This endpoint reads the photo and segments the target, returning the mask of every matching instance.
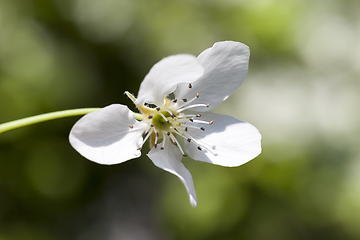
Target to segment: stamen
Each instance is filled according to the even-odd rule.
[[[184,136],[182,136],[184,139],[189,138],[196,144],[198,145],[198,149],[202,151],[204,149],[209,152],[215,156],[219,155],[211,150],[212,149],[214,149],[214,147],[207,144],[201,142],[197,140],[193,137],[187,133],[184,133]]]
[[[185,129],[183,130],[187,131],[188,128],[199,129],[201,129],[197,126],[195,126],[191,124],[188,124],[184,123],[184,125],[183,123],[181,127],[185,126]]]
[[[215,156],[217,156],[217,154],[210,150],[211,146],[206,146],[206,144],[202,143],[201,143],[192,137],[188,134],[180,135],[182,134],[177,133],[177,135],[178,135],[185,139],[189,142],[193,141],[199,146],[197,147],[201,152],[203,149],[203,148],[207,150],[209,152]]]
[[[141,150],[142,147],[138,147],[137,150]]]
[[[176,122],[180,124],[180,125],[185,124],[189,122],[189,119],[184,118],[182,119],[177,119],[177,121]]]
[[[199,129],[203,131],[205,131],[205,128],[204,127],[200,127],[200,128],[196,126],[183,124],[184,125],[186,125],[185,131],[187,131],[188,126],[190,128],[196,129]],[[196,121],[195,119],[194,121]]]
[[[188,155],[186,154],[185,154],[179,143],[174,135],[171,135],[170,137],[172,141],[173,141],[175,146],[179,146],[178,147],[180,150],[183,156],[187,155],[186,156]]]
[[[183,111],[191,108],[200,107],[209,107],[209,104],[193,104],[195,105],[191,105],[186,107],[182,106],[182,107],[185,107],[177,110],[177,113],[179,113]],[[191,102],[190,100],[189,103]]]
[[[184,103],[185,101],[186,103],[178,107],[181,108],[182,108],[186,106],[192,102],[196,99],[199,98],[199,93],[196,93],[196,96],[189,101],[187,99],[183,99]]]
[[[201,117],[201,114],[197,114],[194,116],[198,117]]]
[[[159,134],[159,132],[158,132],[154,129],[156,135],[154,143],[154,146],[156,149],[158,140]]]
[[[209,125],[213,124],[213,121],[207,122],[208,121],[198,120],[193,120],[190,122],[200,123],[205,124],[209,124]]]
[[[187,99],[182,99],[183,102],[187,102]]]
[[[143,141],[143,145],[144,144],[151,134],[152,134],[154,130],[152,127],[145,137]]]
[[[148,118],[148,119],[152,119],[153,117],[153,115],[149,115]]]
[[[208,103],[207,102],[206,107],[209,107],[211,105]]]
[[[138,127],[138,128],[134,126],[133,125],[129,125],[129,129],[130,128],[128,131],[125,132],[132,132],[140,130],[143,130],[144,131],[142,135],[142,137],[145,137],[145,135],[150,128],[151,127],[147,127],[146,129],[141,128],[143,127]],[[146,119],[145,121],[142,121],[146,123]],[[131,126],[132,126],[132,128],[130,127]]]
[[[177,99],[172,100],[173,103],[176,103],[177,101]]]
[[[190,82],[188,86],[190,88],[192,88],[192,86]]]
[[[167,109],[167,110],[164,111],[168,112],[171,116],[173,118],[177,117],[171,112],[171,111]]]
[[[169,122],[169,121],[160,111],[159,113],[168,124]]]
[[[153,123],[152,125],[151,123],[150,127],[154,127]]]
[[[187,120],[191,121],[189,122],[193,122],[195,121],[191,118]]]
[[[164,150],[165,143],[166,141],[166,137],[163,137],[163,140],[161,144],[162,144],[160,148],[160,150]],[[168,134],[164,131],[162,131],[164,136],[164,134]]]
[[[186,115],[182,114],[178,116],[179,119],[190,118],[197,116],[192,114],[190,115]]]
[[[161,108],[160,107],[156,107],[156,110],[159,111],[160,111]]]
[[[181,133],[173,132],[175,133],[181,137],[185,139],[189,142],[193,141],[194,143],[198,145],[198,146],[201,150],[202,151],[204,149],[209,152],[215,156],[219,155],[211,150],[216,148],[213,147],[215,146],[211,146],[205,143],[201,142],[197,140],[193,137],[186,131],[188,131],[188,127],[196,129],[200,129],[198,127],[190,125],[189,125],[184,128],[184,126],[180,126],[178,127],[180,131],[181,131],[184,129],[185,132],[180,132]]]

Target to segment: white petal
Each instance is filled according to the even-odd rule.
[[[73,127],[70,133],[69,139],[71,144],[81,155],[90,160],[102,164],[115,164],[123,162],[133,158],[139,157],[142,153],[138,149],[142,143],[142,135],[148,125],[135,120],[134,113],[127,108],[127,106],[117,104],[113,104],[102,109],[88,114],[81,118]],[[134,127],[130,129],[129,124]]]
[[[205,128],[205,132],[199,129],[188,128],[188,133],[198,141],[197,145],[194,140],[189,143],[185,140],[185,150],[190,157],[196,160],[202,161],[228,167],[238,166],[245,163],[259,155],[261,152],[261,136],[257,129],[252,125],[229,116],[219,114],[207,113],[202,113],[201,120],[209,121],[213,120],[214,121],[212,125],[200,124],[193,124],[193,125]],[[199,145],[202,149],[202,151],[198,150]]]
[[[193,181],[192,177],[190,173],[181,162],[182,154],[178,148],[172,144],[168,140],[165,145],[164,150],[160,150],[160,148],[152,148],[150,152],[147,155],[153,162],[156,166],[165,170],[177,176],[181,181],[184,185],[188,193],[191,205],[196,208],[197,203],[197,199]]]
[[[192,88],[188,89],[188,84],[179,84],[177,89],[175,92],[175,96],[180,99],[186,98],[191,100],[198,92],[200,97],[193,103],[210,103],[210,108],[201,107],[193,108],[194,111],[207,111],[214,107],[223,101],[238,88],[240,87],[248,73],[248,65],[250,54],[249,48],[244,44],[237,42],[226,41],[216,43],[210,48],[202,52],[198,57],[198,59],[205,69],[205,72],[201,78],[192,83]]]
[[[174,91],[178,83],[184,82],[188,84],[189,83],[194,81],[199,78],[203,74],[204,70],[202,66],[196,57],[191,55],[185,54],[180,54],[178,55],[170,56],[163,59],[154,65],[141,84],[136,102],[138,104],[150,103],[155,104],[158,106],[162,106],[164,102],[164,97]]]

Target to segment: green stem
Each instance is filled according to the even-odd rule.
[[[14,129],[46,121],[67,117],[82,115],[95,111],[102,109],[100,108],[83,108],[79,109],[76,109],[60,111],[53,112],[34,116],[21,119],[1,124],[0,125],[0,134]],[[135,119],[140,121],[144,120],[142,114],[136,113],[135,114]]]
[[[84,115],[86,114],[101,109],[99,108],[83,108],[81,109],[77,109],[60,111],[48,113],[30,117],[25,118],[5,123],[1,124],[0,125],[0,134],[7,131],[37,123],[51,120],[61,118],[80,115]]]

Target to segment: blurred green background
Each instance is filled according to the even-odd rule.
[[[133,109],[132,103],[122,94],[127,90],[136,94],[140,83],[153,64],[166,56],[179,53],[198,54],[218,41],[230,40],[243,42],[251,48],[251,54],[249,74],[242,87],[213,112],[228,114],[255,125],[263,135],[261,156],[240,167],[228,168],[183,159],[193,176],[198,196],[198,207],[192,209],[183,185],[176,177],[154,166],[146,156],[113,166],[98,165],[81,157],[68,143],[68,133],[79,117],[51,121],[0,134],[0,240],[93,240],[98,239],[185,240],[242,239],[246,240],[331,239],[360,239],[360,113],[360,1],[356,0],[83,0],[0,0],[0,123],[47,112],[84,107],[103,107],[113,103],[127,104]]]

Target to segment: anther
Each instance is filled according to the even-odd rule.
[[[188,155],[187,154],[183,154],[183,157],[187,157]]]
[[[192,88],[192,86],[190,82],[188,86],[190,88]]]
[[[157,144],[155,142],[154,147],[155,148],[157,148]]]
[[[129,128],[133,129],[133,125],[129,125]]]
[[[199,146],[196,148],[201,151],[202,151],[202,148]]]
[[[187,102],[187,99],[182,99],[182,101]]]
[[[201,117],[201,114],[196,114],[196,117]]]
[[[211,105],[208,103],[207,102],[206,107],[209,107]]]
[[[178,132],[180,131],[176,128],[173,129]]]
[[[156,132],[156,137],[159,137],[159,132]]]
[[[191,138],[188,138],[187,141],[190,142],[191,142]]]
[[[205,128],[203,127],[199,128],[203,131],[205,131]]]
[[[164,147],[161,147],[160,150],[164,150]]]
[[[151,123],[150,127],[154,127],[153,123],[152,125]]]
[[[172,143],[176,146],[178,146],[178,144],[176,142]]]
[[[141,150],[141,147],[138,147],[137,150]]]
[[[153,117],[153,115],[149,115],[148,118],[148,119],[152,119]]]
[[[189,121],[191,122],[195,121],[194,120],[190,118]]]
[[[171,133],[169,132],[167,132],[167,134],[169,137]]]
[[[185,131],[188,131],[188,129],[189,128],[185,127]]]
[[[196,98],[199,98],[199,93],[196,93]]]
[[[160,111],[161,108],[160,107],[156,107],[156,110],[159,111]]]
[[[176,103],[177,101],[177,99],[172,100],[173,103]]]
[[[209,123],[209,125],[212,125],[214,122],[212,119]]]

